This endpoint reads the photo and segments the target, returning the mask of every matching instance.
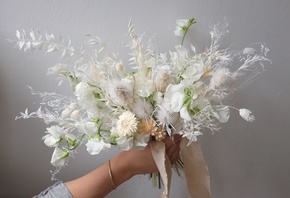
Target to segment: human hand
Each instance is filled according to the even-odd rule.
[[[153,159],[150,143],[144,148],[146,149],[142,150],[133,150],[125,151],[119,154],[120,160],[123,159],[123,161],[127,163],[128,171],[132,174],[130,175],[144,174],[156,172],[158,171],[154,158]],[[174,138],[166,137],[163,142],[165,143],[165,151],[171,163],[172,164],[173,164],[178,160],[180,151],[179,144],[180,146],[181,136],[176,134],[172,137]]]
[[[175,134],[172,139],[168,137],[166,137],[164,141],[165,143],[166,150],[166,154],[168,157],[171,163],[172,164],[173,164],[178,160],[180,151],[180,147],[179,147],[181,140],[181,135]]]
[[[142,150],[131,150],[122,152],[110,160],[110,166],[108,166],[108,163],[104,164],[93,171],[75,180],[71,181],[65,183],[70,192],[75,198],[82,197],[103,197],[106,195],[116,187],[129,179],[133,176],[139,174],[145,174],[159,171],[152,155],[151,147],[150,143]],[[180,150],[179,146],[181,139],[181,135],[174,135],[172,140],[170,137],[166,137],[164,141],[165,145],[165,151],[171,163],[174,164],[178,158]],[[111,177],[108,173],[108,167],[111,172]]]

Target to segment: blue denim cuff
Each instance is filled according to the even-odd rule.
[[[37,195],[32,198],[73,198],[73,197],[62,181],[60,181],[49,187],[47,189],[43,191],[38,195]]]

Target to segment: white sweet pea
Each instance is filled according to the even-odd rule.
[[[180,117],[185,120],[188,121],[192,120],[191,119],[190,113],[188,112],[187,107],[186,108],[185,106],[181,108],[180,111]]]
[[[119,148],[124,151],[129,150],[131,149],[133,145],[134,137],[130,137],[130,138],[123,136],[121,137],[116,138],[116,142]]]
[[[107,143],[105,143],[103,139],[99,138],[92,138],[94,139],[89,139],[87,143],[86,144],[87,150],[89,154],[94,155],[98,154],[103,150],[105,150],[111,148],[111,144]]]
[[[74,102],[72,103],[62,111],[62,114],[61,114],[63,118],[70,118],[72,120],[78,120],[78,119],[80,116],[79,110],[77,108],[77,104]]]
[[[181,44],[183,44],[185,36],[186,35],[188,30],[189,30],[189,28],[192,24],[196,23],[196,20],[193,18],[189,19],[178,19],[176,22],[177,26],[175,31],[174,32],[175,35],[178,36],[182,37],[182,41]]]
[[[63,129],[58,126],[52,126],[48,128],[47,129],[46,133],[49,133],[41,138],[45,141],[43,142],[49,147],[57,147],[60,141],[63,134],[64,134]]]
[[[170,111],[177,112],[179,112],[181,118],[182,118],[185,120],[191,120],[191,117],[189,112],[188,111],[187,106],[184,106],[184,103],[186,96],[184,92],[185,92],[185,85],[181,83],[180,84],[174,85],[170,84],[167,88],[164,98],[164,101],[168,104],[170,104]],[[192,97],[191,99],[193,99]]]
[[[189,19],[179,19],[177,20],[176,21],[176,25],[177,23],[176,30],[174,32],[175,35],[180,37],[183,36],[185,29],[188,25],[189,21]]]
[[[69,141],[70,142],[72,142],[76,140],[76,136],[72,134],[68,133],[69,132],[62,127],[56,126],[58,125],[54,125],[48,128],[47,129],[46,133],[49,133],[41,138],[45,141],[43,142],[49,147],[57,147],[62,139],[65,139]]]
[[[84,133],[89,136],[95,135],[98,131],[98,126],[93,122],[86,122],[84,123],[78,123],[77,126],[78,130],[83,133]]]
[[[134,148],[142,148],[146,147],[150,138],[150,135],[138,134],[137,134],[134,139]]]
[[[170,104],[170,106],[171,110],[175,112],[179,112],[183,104],[184,100],[184,91],[185,85],[183,84],[179,84],[175,85],[171,84],[167,87],[164,97],[164,101]]]
[[[96,95],[99,91],[98,89],[89,85],[89,84],[85,82],[81,82],[77,84],[75,88],[75,92],[74,93],[78,100],[78,104],[89,113],[93,115],[98,114],[99,110],[99,107],[101,103],[99,101],[97,97],[96,99]]]
[[[71,113],[70,118],[70,119],[74,120],[78,120],[80,117],[80,111],[79,110],[75,110]]]
[[[190,79],[190,81],[194,82],[199,80],[203,74],[204,73],[203,69],[204,65],[202,61],[197,61],[190,64],[190,65],[186,67],[186,68],[182,74],[181,76],[185,79]]]
[[[51,162],[52,165],[57,167],[61,167],[65,165],[69,156],[69,152],[57,147],[56,147],[52,155]]]

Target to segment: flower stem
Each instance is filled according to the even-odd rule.
[[[186,34],[187,34],[188,28],[186,28],[183,35],[181,43],[181,45],[183,45]]]
[[[192,18],[188,20],[188,22],[187,26],[185,26],[181,27],[183,32],[183,35],[181,45],[183,45],[185,37],[191,25],[195,24],[196,23],[196,19],[194,18]]]
[[[75,145],[71,148],[68,147],[68,150],[75,150],[80,144],[85,135],[86,134],[83,134],[77,144]]]

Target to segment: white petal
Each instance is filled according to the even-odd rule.
[[[182,27],[183,26],[187,26],[189,21],[189,19],[179,19],[175,21],[177,22],[176,23],[177,25]]]
[[[185,85],[181,83],[176,85],[170,84],[169,84],[166,90],[165,96],[164,97],[165,99],[169,99],[170,100],[173,96],[174,93],[179,92],[183,93],[184,91],[184,87]]]
[[[81,132],[86,134],[90,136],[90,135],[94,135],[97,132],[98,128],[97,130],[97,125],[95,123],[91,122],[85,122],[87,123],[83,123],[77,124],[77,127]]]
[[[180,113],[180,117],[184,119],[185,120],[190,121],[191,119],[189,112],[188,112],[186,107],[182,107],[184,108],[181,108]]]
[[[65,151],[57,147],[54,151],[51,159],[51,163],[53,166],[60,167],[64,166],[66,163],[68,155],[68,152]]]
[[[116,142],[120,149],[124,151],[131,149],[133,145],[133,137],[128,138],[124,137],[120,137],[116,139]]]
[[[184,97],[185,97],[183,93],[178,92],[174,94],[173,95],[171,102],[171,107],[172,111],[176,112],[180,112],[178,111],[180,110],[182,106],[184,101]]]
[[[188,55],[188,52],[186,48],[181,45],[179,45],[175,47],[177,52],[178,52],[179,58],[181,61],[185,61]]]
[[[106,143],[102,140],[94,139],[90,139],[92,140],[88,140],[88,142],[86,144],[87,150],[89,154],[94,155],[98,154],[103,150],[109,148],[110,148],[110,144]]]
[[[139,134],[136,136],[135,135],[134,142],[134,146],[138,148],[141,147],[143,148],[147,146],[149,139],[149,135],[145,135]]]
[[[43,136],[47,138],[44,139],[44,143],[49,147],[54,147],[58,146],[58,143],[59,139],[56,139],[52,136],[48,135],[48,138],[47,136]]]

